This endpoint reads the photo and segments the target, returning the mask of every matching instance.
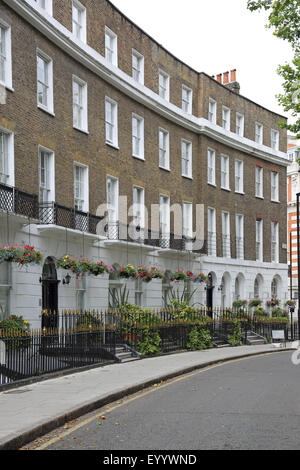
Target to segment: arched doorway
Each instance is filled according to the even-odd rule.
[[[60,282],[57,279],[57,273],[54,259],[52,257],[48,257],[44,263],[42,276],[41,280],[42,284],[42,309],[50,313],[58,313],[58,286]],[[43,314],[42,321],[42,328],[54,328],[58,327],[58,315],[44,316]]]
[[[224,274],[222,278],[221,287],[222,291],[221,304],[222,308],[227,308],[231,307],[231,278],[230,274],[228,272],[224,273]]]

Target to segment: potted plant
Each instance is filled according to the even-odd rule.
[[[262,306],[258,306],[258,308],[256,308],[254,312],[254,316],[259,317],[263,317],[268,316],[268,312],[266,312]]]
[[[148,271],[146,267],[142,266],[138,268],[138,272],[136,276],[137,279],[141,279],[142,281],[147,283],[151,281],[152,280],[152,276],[151,272]]]
[[[250,300],[248,306],[250,307],[248,308],[253,308],[261,306],[262,302],[262,300],[260,299],[254,299]]]
[[[267,302],[267,306],[270,307],[276,307],[280,305],[280,300],[276,298],[272,298],[271,300]]]
[[[121,268],[119,272],[119,276],[122,278],[130,279],[136,279],[137,274],[138,274],[135,268],[130,264],[129,264],[126,266],[121,267]]]
[[[152,267],[150,270],[151,275],[153,279],[164,279],[165,277],[165,273],[160,270],[160,269],[156,267]]]
[[[0,249],[0,262],[14,262],[22,257],[22,252],[18,245],[16,243],[15,245],[11,245],[7,246],[6,245],[2,245]]]
[[[19,259],[17,259],[17,263],[20,265],[25,265],[33,263],[35,264],[39,264],[43,258],[43,257],[40,251],[36,250],[35,250],[34,246],[26,245]]]
[[[74,257],[70,257],[69,255],[65,255],[65,256],[61,258],[56,261],[56,267],[59,268],[72,271],[73,272],[77,274],[80,274],[81,271],[78,260]]]
[[[285,304],[285,307],[288,307],[291,312],[294,312],[295,310],[296,304],[296,300],[287,300]]]
[[[108,272],[108,270],[106,266],[104,265],[103,261],[95,263],[90,263],[89,267],[89,271],[92,275],[96,276],[101,275]]]
[[[247,300],[237,300],[233,302],[233,308],[236,309],[243,309],[245,308],[247,304]]]
[[[176,272],[171,275],[171,280],[174,281],[180,281],[188,279],[189,276],[183,271],[181,270],[177,270]]]

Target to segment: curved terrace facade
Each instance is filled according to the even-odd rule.
[[[32,244],[43,253],[48,266],[66,254],[98,260],[110,265],[158,266],[162,271],[184,270],[209,275],[210,284],[197,286],[192,301],[209,306],[231,306],[234,299],[247,299],[258,296],[266,301],[275,295],[284,300],[287,281],[286,222],[286,139],[286,131],[276,125],[284,118],[240,95],[235,70],[212,77],[194,70],[176,58],[126,17],[107,0],[3,0],[0,6],[1,60],[0,64],[1,92],[0,117],[1,161],[0,170],[0,238],[3,244]],[[100,277],[73,278],[68,285],[65,281],[65,272],[36,265],[21,270],[1,263],[0,304],[5,312],[25,314],[31,323],[38,325],[41,308],[104,309],[110,304],[110,291],[122,288],[122,281],[106,274]],[[146,307],[160,308],[168,303],[173,285],[167,280],[155,280],[150,285],[137,281],[128,281],[130,301]],[[137,228],[133,237],[127,229],[129,223]],[[196,237],[204,242],[199,245],[192,244]],[[176,207],[181,209],[181,219],[177,218]],[[43,279],[43,271],[50,273],[47,280]],[[183,290],[183,283],[174,287]]]

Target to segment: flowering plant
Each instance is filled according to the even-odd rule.
[[[292,308],[296,306],[296,300],[287,300],[285,304],[285,306],[289,307],[293,307]]]
[[[21,257],[22,253],[22,252],[18,245],[16,244],[14,245],[10,245],[8,246],[2,245],[0,249],[0,262],[6,262],[4,261],[10,262],[14,262]]]
[[[146,267],[142,266],[140,267],[139,267],[137,271],[138,271],[136,278],[139,279],[140,279],[144,282],[150,282],[152,279],[152,275],[150,271],[148,271]]]
[[[254,316],[268,316],[268,315],[267,311],[266,313],[263,307],[262,306],[258,306],[258,307],[254,312]]]
[[[40,251],[36,250],[35,250],[34,246],[26,245],[23,252],[20,256],[16,261],[18,264],[22,265],[31,264],[29,263],[39,264],[43,258],[43,257]]]
[[[176,272],[171,275],[171,280],[174,281],[179,281],[188,279],[190,277],[185,272],[181,270],[177,270]]]
[[[262,304],[262,300],[260,299],[254,299],[250,301],[249,302],[249,308],[257,307],[261,305]]]
[[[69,255],[65,255],[65,256],[61,258],[56,261],[56,266],[57,268],[61,268],[66,270],[70,270],[75,273],[80,273],[81,271],[78,260],[74,257],[70,257]]]
[[[165,273],[160,270],[160,269],[156,267],[152,267],[150,271],[151,275],[153,279],[164,279],[165,277]]]
[[[279,306],[280,302],[280,300],[276,298],[272,298],[271,300],[267,302],[267,306],[270,307],[272,307]]]
[[[96,276],[100,275],[104,273],[108,272],[108,270],[106,266],[104,265],[103,261],[95,263],[90,263],[89,270],[90,273]]]
[[[133,266],[129,264],[129,265],[121,267],[119,274],[120,277],[123,278],[127,278],[127,279],[131,278],[136,279],[137,274],[138,274],[136,270]]]

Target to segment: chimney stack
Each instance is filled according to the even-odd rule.
[[[216,77],[217,82],[227,87],[232,91],[238,94],[240,93],[240,84],[237,82],[236,77],[236,69],[233,69],[233,70],[222,73],[217,75]],[[213,79],[215,79],[215,76],[212,76]]]

